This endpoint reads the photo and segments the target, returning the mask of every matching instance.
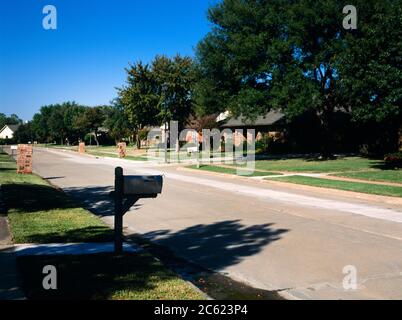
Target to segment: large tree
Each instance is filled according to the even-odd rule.
[[[32,139],[42,142],[51,142],[56,141],[62,144],[66,142],[70,143],[75,142],[84,134],[87,133],[86,128],[75,127],[75,119],[83,115],[86,108],[73,102],[64,102],[66,103],[45,106],[41,107],[40,111],[34,115],[30,128],[32,133]]]
[[[152,63],[152,70],[156,84],[156,93],[159,99],[158,107],[159,111],[158,118],[160,122],[178,121],[179,127],[183,127],[193,110],[193,97],[192,93],[195,82],[195,73],[193,61],[190,57],[183,57],[177,55],[171,59],[165,56],[157,56]]]
[[[131,65],[126,69],[127,75],[126,84],[118,90],[119,99],[130,122],[136,133],[137,139],[137,144],[139,148],[138,132],[145,127],[150,126],[158,126],[165,122],[169,122],[174,120],[179,122],[179,126],[183,127],[188,117],[192,113],[193,107],[193,99],[192,92],[195,81],[195,73],[192,59],[188,57],[182,57],[178,55],[173,58],[162,56],[156,56],[150,65],[139,62]]]
[[[358,19],[357,31],[343,29],[343,8],[345,4],[335,0],[318,1],[310,0],[265,0],[225,0],[209,9],[209,19],[213,25],[212,31],[200,42],[197,52],[198,68],[201,80],[197,85],[196,100],[209,112],[229,110],[236,116],[242,114],[251,120],[273,108],[282,108],[289,120],[308,111],[314,111],[321,122],[323,153],[328,154],[331,143],[330,138],[334,123],[333,119],[334,111],[349,111],[360,121],[362,117],[384,119],[383,114],[397,116],[401,111],[401,77],[400,54],[402,29],[401,22],[401,0],[385,0],[380,3],[374,0],[356,0],[353,4],[357,7]]]

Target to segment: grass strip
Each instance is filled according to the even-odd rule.
[[[187,168],[200,170],[212,172],[230,174],[234,175],[249,176],[265,176],[276,175],[280,175],[280,173],[273,172],[259,171],[252,171],[248,169],[246,169],[238,168],[238,172],[236,168],[231,168],[218,166],[208,165],[201,165],[198,169],[196,165],[191,165],[193,166],[188,166]]]
[[[394,170],[384,170],[372,171],[350,172],[341,173],[337,174],[333,174],[333,176],[344,177],[348,178],[366,180],[371,181],[390,182],[397,183],[401,183],[402,185],[402,171],[401,169],[398,169]]]
[[[266,179],[270,179],[274,181],[279,181],[292,183],[313,186],[318,187],[335,189],[358,192],[363,193],[379,195],[397,197],[402,197],[402,187],[382,185],[363,183],[357,182],[343,181],[333,180],[322,178],[311,177],[303,176],[288,176],[290,177],[267,178]]]
[[[318,173],[331,172],[360,171],[366,171],[375,168],[381,169],[385,166],[385,162],[381,160],[376,160],[359,157],[345,157],[332,160],[320,160],[313,158],[283,159],[257,160],[255,166],[256,170],[277,171],[300,172],[314,172]]]

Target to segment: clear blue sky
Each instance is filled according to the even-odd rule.
[[[109,103],[116,95],[115,87],[120,87],[125,81],[125,69],[129,62],[140,60],[148,62],[157,54],[165,54],[171,56],[177,53],[193,56],[196,44],[211,28],[206,16],[208,7],[217,1],[210,0],[29,0],[0,0],[0,112],[8,114],[15,113],[25,120],[30,120],[42,105],[70,101],[86,105],[96,105]],[[55,5],[57,9],[58,29],[45,31],[42,26],[42,8],[48,4]]]

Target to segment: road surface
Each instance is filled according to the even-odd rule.
[[[148,163],[108,158],[101,158],[48,149],[36,149],[34,155],[34,171],[79,199],[109,223],[113,223],[112,208],[108,193],[112,190],[114,167],[122,166],[126,174],[161,173],[165,175],[163,194],[156,199],[142,199],[123,219],[128,232],[138,233],[156,242],[169,247],[178,255],[212,270],[217,271],[258,288],[269,290],[279,290],[286,297],[305,299],[402,299],[402,208],[395,204],[385,204],[331,194],[314,193],[250,180],[219,176],[198,172],[183,171],[174,166],[153,165]],[[344,289],[344,280],[350,284],[351,270],[356,270],[357,289]]]

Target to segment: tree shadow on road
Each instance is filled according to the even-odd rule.
[[[240,220],[227,220],[204,224],[198,224],[179,230],[158,230],[141,234],[133,234],[126,237],[145,248],[170,268],[215,298],[220,299],[280,299],[279,295],[275,292],[252,288],[242,283],[233,280],[217,272],[223,270],[227,267],[234,265],[259,253],[268,245],[281,239],[283,235],[289,231],[288,229],[275,228],[273,223],[268,223],[252,225],[247,225]],[[100,216],[113,216],[113,200],[109,195],[113,187],[89,187],[85,188],[75,187],[66,189],[64,191],[83,204],[85,208]]]
[[[226,267],[237,264],[245,258],[256,254],[262,250],[265,246],[280,239],[284,233],[290,231],[286,229],[275,229],[271,223],[257,225],[245,226],[238,220],[228,220],[207,224],[198,224],[178,231],[160,230],[142,234],[142,236],[162,246],[171,248],[174,253],[209,269],[220,270]]]
[[[269,223],[254,225],[245,225],[239,220],[227,220],[225,221],[220,221],[209,224],[199,224],[188,227],[178,231],[166,230],[158,230],[139,235],[150,240],[165,248],[170,248],[172,254],[180,256],[188,260],[193,261],[210,269],[218,270],[233,265],[237,264],[247,257],[257,254],[266,246],[273,242],[280,240],[283,235],[290,230],[274,228],[273,223]],[[113,200],[109,195],[113,188],[111,187],[87,187],[85,188],[75,187],[65,189],[65,192],[70,195],[83,204],[84,207],[95,214],[102,216],[114,216],[114,211]],[[142,205],[136,205],[133,209],[137,209]]]

